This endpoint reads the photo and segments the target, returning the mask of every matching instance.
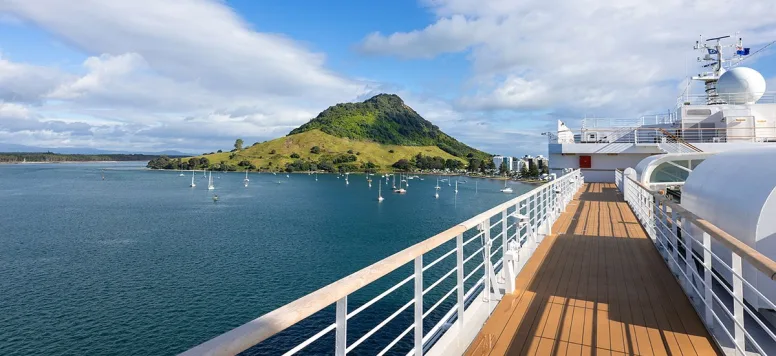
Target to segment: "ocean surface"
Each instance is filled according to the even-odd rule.
[[[216,191],[207,191],[207,181],[199,171],[195,176],[197,186],[190,189],[191,173],[145,170],[145,162],[113,163],[0,165],[0,355],[174,355],[253,319],[533,188],[529,185],[511,182],[515,194],[500,193],[504,181],[467,178],[457,194],[444,182],[438,199],[434,198],[435,176],[411,180],[407,195],[392,194],[383,180],[383,202],[377,203],[377,175],[370,189],[364,175],[350,175],[349,185],[335,175],[310,176],[306,174],[250,174],[249,186],[243,186],[244,173],[213,173]],[[333,322],[333,306],[245,353],[277,355]],[[348,321],[348,341],[363,334],[412,298],[411,282],[405,287]],[[354,354],[374,354],[410,324],[412,309],[355,350]],[[349,311],[411,273],[409,265],[349,297]],[[333,332],[303,351],[307,354],[333,354]],[[390,354],[406,353],[411,347],[411,333]]]

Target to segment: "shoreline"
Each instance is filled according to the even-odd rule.
[[[487,179],[502,181],[506,180],[516,182],[527,184],[540,184],[545,183],[548,181],[536,179],[529,179],[525,180],[521,179],[515,179],[499,176],[472,175],[449,173],[424,173],[414,172],[409,175],[426,176],[433,176],[450,177],[454,176],[459,177]],[[312,173],[299,171],[293,172],[249,170],[248,173],[271,174],[283,174],[298,175],[321,174],[341,174],[337,172],[316,171],[310,172]],[[203,169],[191,170],[161,169],[155,169],[144,167],[143,170],[154,171],[177,172],[203,172]],[[211,172],[222,173],[229,173],[244,174],[245,170],[231,171],[226,171],[210,170]],[[374,175],[391,174],[401,173],[399,172],[375,172]],[[349,174],[356,175],[363,175],[367,173],[363,172],[348,172]]]
[[[0,165],[5,164],[21,164],[19,165],[28,164],[57,164],[80,163],[108,163],[131,162],[145,162],[145,160],[140,160],[136,161],[34,161],[18,162],[20,161],[8,162],[4,161],[0,162]]]

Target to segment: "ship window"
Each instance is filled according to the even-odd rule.
[[[650,178],[650,183],[681,182],[685,182],[689,175],[688,170],[677,167],[676,165],[692,170],[704,161],[703,159],[696,159],[694,160],[677,160],[670,163],[666,162],[659,164],[652,172]]]
[[[710,116],[711,114],[711,110],[709,109],[688,109],[686,113],[689,116]]]
[[[663,163],[654,169],[650,178],[650,183],[671,182],[684,182],[690,174],[685,170],[681,169],[668,163]]]

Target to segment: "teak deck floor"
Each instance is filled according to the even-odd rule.
[[[516,279],[516,290],[502,299],[466,352],[466,355],[717,355],[717,348],[685,295],[627,204],[622,200],[613,184],[591,183],[583,187],[553,227],[553,235],[546,237]]]

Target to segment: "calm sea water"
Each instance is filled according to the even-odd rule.
[[[475,193],[475,178],[459,186],[457,197],[445,183],[438,199],[433,198],[435,177],[411,180],[407,195],[394,195],[383,185],[384,202],[378,204],[376,180],[370,190],[363,175],[351,175],[349,186],[334,175],[293,175],[251,174],[249,187],[243,187],[243,173],[213,174],[219,201],[214,203],[201,172],[196,177],[196,188],[188,188],[192,175],[180,177],[177,172],[146,171],[143,163],[94,163],[90,164],[0,165],[0,355],[56,355],[174,355],[298,298],[532,188],[513,182],[514,195],[500,193],[503,182],[479,179]],[[276,354],[333,322],[332,307],[252,350],[251,354]],[[358,337],[409,300],[412,292],[410,288],[386,299],[349,321],[349,340]],[[356,354],[373,353],[409,325],[406,315],[402,317],[357,350]],[[349,299],[350,311],[381,290],[380,286],[410,275],[407,267]],[[331,353],[332,333],[307,349],[308,353]],[[406,352],[410,343],[397,344],[397,350]]]

